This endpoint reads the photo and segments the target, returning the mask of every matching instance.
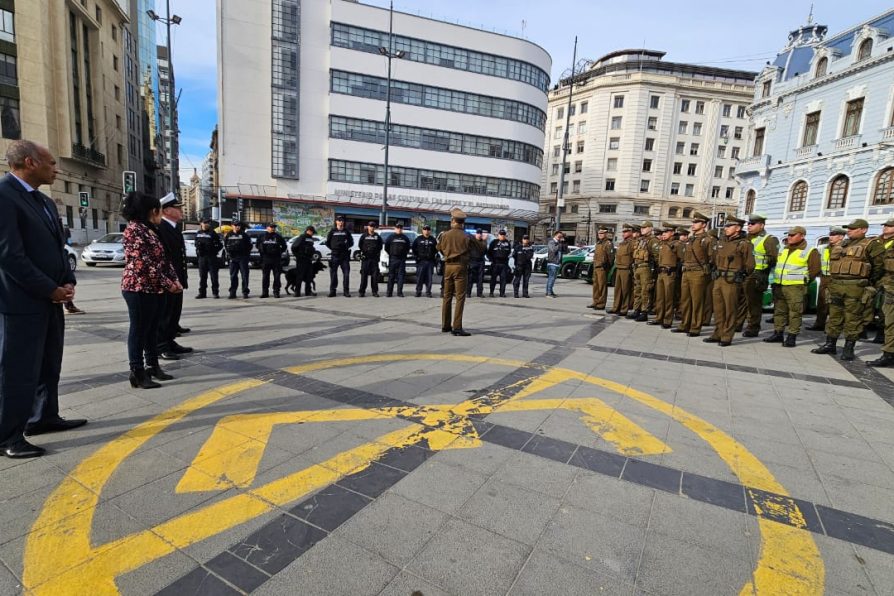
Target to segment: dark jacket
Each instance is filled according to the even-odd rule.
[[[514,265],[516,269],[524,269],[532,267],[534,252],[534,247],[530,244],[526,246],[521,243],[517,243],[514,247],[512,252],[514,260]]]
[[[503,264],[507,264],[512,252],[512,243],[508,240],[501,240],[498,238],[491,243],[487,250],[487,255],[492,263]]]
[[[250,236],[243,231],[238,233],[234,230],[227,233],[224,238],[224,244],[228,255],[230,259],[239,258],[246,258],[251,254],[252,242]]]
[[[259,236],[256,244],[260,255],[263,261],[270,262],[275,262],[281,259],[281,255],[287,248],[286,242],[282,236],[275,232],[271,233],[267,232],[263,236]]]
[[[304,234],[292,243],[292,247],[291,249],[297,263],[311,263],[316,250],[314,237]]]
[[[324,244],[331,250],[331,254],[330,259],[340,260],[341,259],[350,258],[350,249],[353,245],[353,235],[345,229],[339,230],[332,228],[329,232]]]
[[[159,231],[159,235],[167,257],[174,269],[181,284],[184,289],[188,288],[188,280],[186,256],[185,242],[181,232],[175,226],[163,219],[158,226]]]
[[[418,261],[433,261],[436,259],[437,251],[437,239],[431,236],[426,238],[424,235],[419,235],[414,240],[412,246],[412,251]]]
[[[547,257],[547,264],[551,264],[560,265],[562,261],[562,257],[568,250],[567,242],[563,241],[559,242],[552,238],[547,243],[548,252]]]
[[[409,238],[406,235],[394,233],[389,237],[384,246],[385,252],[392,258],[402,260],[406,259],[410,251],[411,245]]]
[[[195,243],[196,253],[197,257],[212,257],[218,254],[223,245],[222,241],[218,233],[213,230],[205,231],[200,229],[196,232]]]
[[[376,231],[371,234],[365,232],[360,236],[358,244],[362,260],[369,260],[378,261],[384,245],[380,235]]]
[[[21,184],[10,173],[0,179],[0,312],[7,314],[20,314],[44,312],[50,303],[50,296],[57,287],[76,281],[63,248],[64,239],[62,230],[58,223],[58,214],[54,202],[41,193],[39,199],[27,192]]]

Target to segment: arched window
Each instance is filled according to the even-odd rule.
[[[827,75],[828,65],[828,57],[822,57],[817,63],[815,74],[816,77],[821,77]]]
[[[828,196],[827,209],[841,209],[845,207],[849,185],[849,178],[844,175],[838,175],[831,182]]]
[[[872,205],[881,205],[894,203],[894,168],[887,168],[880,173],[877,179],[874,191]]]
[[[867,59],[871,56],[873,45],[872,39],[866,39],[860,44],[858,52],[857,60],[860,61]]]
[[[668,217],[673,218],[677,218],[679,215],[680,209],[677,207],[670,207],[668,213]]]
[[[756,191],[752,189],[747,192],[746,196],[746,200],[744,213],[749,214],[754,213],[754,209],[756,200]]]
[[[805,210],[808,187],[806,181],[801,180],[794,185],[791,192],[789,211],[794,212],[800,212]]]
[[[685,208],[683,209],[683,213],[682,215],[684,219],[687,219],[692,217],[693,209],[691,208]]]

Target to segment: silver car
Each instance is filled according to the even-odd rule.
[[[124,259],[123,233],[112,233],[95,240],[85,247],[81,254],[81,258],[88,267],[94,267],[98,264],[107,264],[124,265],[125,257]]]

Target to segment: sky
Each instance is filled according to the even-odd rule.
[[[545,48],[553,57],[552,81],[571,70],[575,35],[579,37],[578,58],[595,59],[614,50],[643,47],[666,52],[665,60],[757,71],[785,45],[789,32],[806,22],[812,6],[815,22],[829,27],[829,37],[891,9],[891,0],[822,0],[808,1],[753,0],[733,3],[714,0],[629,0],[622,2],[603,0],[395,0],[395,10],[411,13],[523,37]],[[171,0],[172,12],[184,18],[172,34],[174,68],[180,100],[179,111],[181,154],[181,179],[187,181],[194,167],[201,173],[202,162],[209,149],[211,133],[216,123],[216,45],[215,0]],[[361,0],[365,4],[388,7],[388,0]],[[158,43],[164,43],[164,29],[159,29]],[[157,0],[162,15],[164,1]],[[322,2],[331,0],[303,0],[307,2]]]

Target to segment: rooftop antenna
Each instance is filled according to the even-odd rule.
[[[813,11],[814,7],[813,3],[811,3],[810,8],[810,10],[807,21],[807,25],[809,26],[813,24]]]
[[[521,23],[521,27],[522,37],[526,36],[525,35],[526,28],[527,24],[527,21],[524,19],[522,19]]]

